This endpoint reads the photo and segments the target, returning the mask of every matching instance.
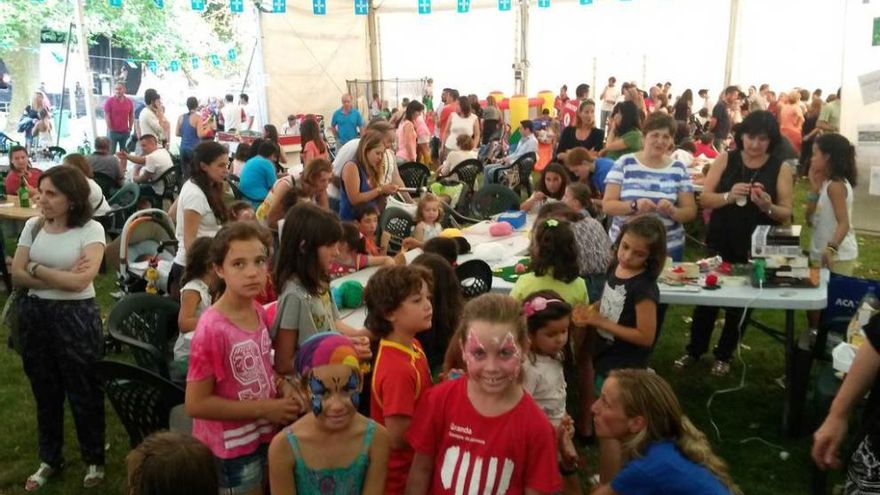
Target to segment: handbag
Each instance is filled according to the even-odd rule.
[[[14,287],[11,293],[7,299],[0,315],[0,321],[8,328],[10,333],[7,342],[8,347],[21,355],[21,333],[19,321],[20,312],[18,308],[20,301],[28,296],[29,289],[25,287]],[[33,243],[43,226],[44,221],[41,217],[31,232],[32,242]]]

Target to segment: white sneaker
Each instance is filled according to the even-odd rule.
[[[97,486],[103,483],[105,475],[104,466],[94,465],[88,465],[87,472],[83,480],[83,484],[84,488],[92,488]]]

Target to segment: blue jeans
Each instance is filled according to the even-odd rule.
[[[126,131],[127,132],[108,131],[108,137],[111,143],[110,146],[110,152],[114,153],[119,150],[125,151],[126,145],[130,136],[130,132]],[[116,148],[118,143],[118,149]]]

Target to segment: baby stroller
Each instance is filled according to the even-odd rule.
[[[119,286],[123,293],[130,294],[145,291],[148,283],[145,275],[153,258],[158,261],[158,278],[156,285],[160,293],[168,293],[168,280],[177,246],[174,225],[169,216],[161,209],[147,209],[137,211],[126,220],[121,233],[119,268],[117,278]]]

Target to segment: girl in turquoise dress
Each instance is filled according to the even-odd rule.
[[[305,341],[297,353],[295,364],[297,376],[306,390],[311,412],[277,434],[269,447],[269,473],[272,495],[306,494],[325,495],[359,494],[380,495],[384,490],[389,452],[388,436],[384,427],[357,413],[358,399],[364,381],[356,353],[349,338],[333,331],[317,334]]]

